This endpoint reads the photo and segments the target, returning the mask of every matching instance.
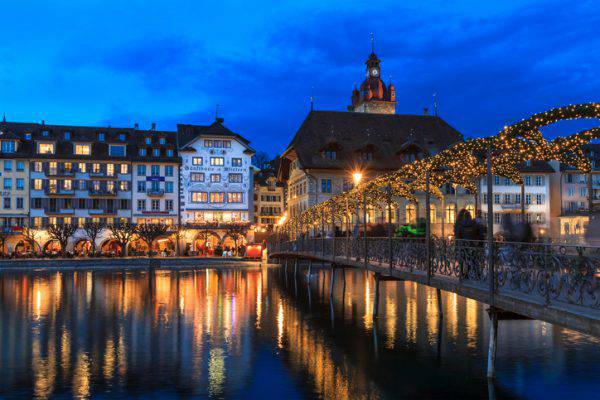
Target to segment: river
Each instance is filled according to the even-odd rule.
[[[314,270],[309,286],[304,276],[285,275],[281,269],[262,267],[220,268],[216,269],[137,271],[1,272],[0,279],[0,398],[151,398],[217,398],[302,399],[491,398],[596,399],[600,392],[600,339],[541,322],[528,320],[500,321],[496,379],[493,383],[485,379],[489,324],[485,304],[443,292],[443,319],[438,318],[436,290],[408,282],[382,282],[380,289],[380,311],[377,319],[372,316],[374,284],[372,275],[362,270],[337,270],[332,300],[329,293],[330,270]]]

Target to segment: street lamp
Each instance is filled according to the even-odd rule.
[[[352,172],[352,176],[355,187],[359,185],[361,181],[363,176],[362,172],[358,171],[357,171],[353,173]]]

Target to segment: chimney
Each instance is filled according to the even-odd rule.
[[[424,107],[423,111],[423,115],[428,116],[429,114],[429,112],[428,107]]]
[[[137,123],[134,123],[134,130],[138,130],[139,128],[139,123],[135,122]]]
[[[45,124],[45,120],[42,120],[41,123],[42,126],[46,125]]]
[[[152,122],[151,126],[151,130],[154,131],[156,130],[156,123],[154,122]]]

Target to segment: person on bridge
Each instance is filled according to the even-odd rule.
[[[459,213],[454,228],[455,240],[456,246],[461,278],[467,278],[470,276],[477,277],[481,274],[477,266],[472,262],[477,259],[478,248],[482,246],[483,242],[480,242],[485,239],[485,231],[481,225],[476,220],[472,219],[471,214],[468,210],[462,209]]]

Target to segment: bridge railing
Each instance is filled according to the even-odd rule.
[[[600,248],[558,244],[494,242],[491,250],[486,241],[455,240],[432,238],[428,249],[427,241],[423,238],[359,238],[351,236],[331,238],[303,238],[291,241],[270,243],[270,253],[288,253],[310,255],[340,262],[349,261],[365,263],[365,256],[368,263],[434,278],[444,277],[456,280],[460,284],[475,286],[496,294],[525,297],[547,305],[575,305],[600,310]],[[493,252],[492,265],[489,265],[489,251]]]

